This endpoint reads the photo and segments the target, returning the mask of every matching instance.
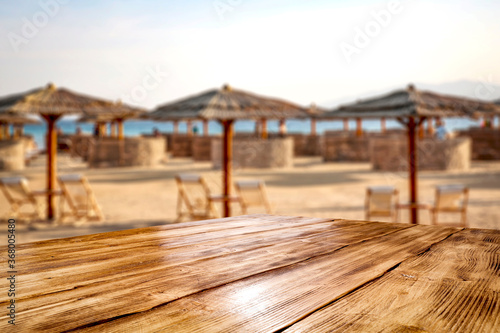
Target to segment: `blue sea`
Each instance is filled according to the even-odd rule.
[[[137,120],[132,120],[124,122],[124,131],[126,136],[137,136],[143,134],[151,134],[156,127],[160,132],[173,132],[173,124],[170,122],[160,122]],[[77,127],[81,128],[82,132],[91,134],[93,131],[93,124],[79,123],[71,119],[62,119],[55,124],[64,134],[74,134]],[[39,148],[45,148],[45,135],[47,128],[45,123],[34,125],[25,125],[25,133],[33,136]],[[472,126],[479,126],[479,121],[462,118],[445,118],[446,128],[450,131],[465,129]],[[310,133],[310,120],[287,120],[286,125],[288,133]],[[343,121],[318,121],[316,127],[318,135],[328,130],[339,130],[343,129]],[[235,122],[235,132],[250,132],[254,131],[255,125],[255,121],[245,120]],[[363,129],[366,131],[380,131],[380,120],[363,120]],[[222,133],[222,126],[216,121],[209,121],[209,128],[210,134],[218,134]],[[278,121],[269,120],[267,126],[269,132],[278,132],[279,126]],[[386,120],[386,129],[403,128],[396,120]],[[179,122],[179,132],[186,132],[187,127],[185,122]],[[202,130],[202,123],[193,122],[193,127],[197,126],[200,133]],[[351,120],[348,125],[351,130],[355,129],[355,121]]]

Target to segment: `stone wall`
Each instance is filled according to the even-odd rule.
[[[488,128],[471,128],[464,131],[457,132],[457,135],[461,137],[470,137],[472,140],[472,160],[500,160],[500,129]]]
[[[89,153],[92,146],[95,144],[96,140],[94,136],[88,135],[71,135],[70,157],[81,157],[84,161],[88,161],[89,157]]]
[[[160,133],[159,135],[147,134],[142,134],[141,137],[146,138],[159,138],[164,140],[165,142],[165,152],[168,152],[169,150],[168,146],[169,146],[168,134],[166,133]]]
[[[271,139],[243,138],[235,137],[233,141],[233,168],[284,168],[293,166],[293,138],[275,138]],[[222,160],[221,139],[214,138],[212,141],[212,160],[214,168],[220,169]]]
[[[172,150],[172,142],[173,142],[172,138],[174,134],[172,133],[160,133],[165,137],[166,141],[166,150],[167,152],[171,152]]]
[[[290,137],[294,140],[294,156],[321,156],[322,152],[322,137],[317,135],[304,134],[298,133],[290,133],[285,136]]]
[[[406,137],[406,130],[392,129],[385,132],[386,133],[376,132],[363,132],[361,137],[356,136],[355,131],[326,131],[322,137],[321,148],[321,153],[324,161],[340,161],[363,162],[369,162],[371,158],[370,140],[374,138],[389,138],[398,137],[402,138]]]
[[[351,132],[326,132],[323,136],[323,146],[322,155],[324,161],[341,161],[364,162],[370,161],[370,146],[369,142],[370,136],[365,133],[362,137],[357,137]]]
[[[211,143],[213,138],[220,138],[220,136],[193,136],[192,143],[192,156],[194,161],[211,161],[212,157],[212,145]]]
[[[134,138],[126,138],[122,141],[115,138],[101,138],[96,140],[89,151],[89,167],[106,167],[129,166],[153,166],[158,164],[165,159],[165,147],[166,143],[164,138],[149,138],[138,137]]]
[[[192,147],[193,135],[183,134],[175,134],[171,136],[172,148],[172,157],[192,157],[193,153],[192,152]]]
[[[23,170],[25,167],[25,144],[24,140],[14,139],[0,141],[0,170],[4,171],[8,171]]]
[[[457,138],[445,140],[438,140],[431,138],[426,138],[421,140],[417,140],[417,152],[418,166],[419,170],[468,170],[470,167],[471,153],[471,140],[468,138]],[[393,171],[408,171],[408,142],[406,137],[400,136],[385,138],[373,138],[370,143],[371,157],[372,166],[374,170]]]

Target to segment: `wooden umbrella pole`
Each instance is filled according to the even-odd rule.
[[[409,181],[410,189],[409,187],[410,201],[410,215],[412,224],[418,224],[418,210],[416,205],[417,203],[417,190],[416,183],[418,168],[417,164],[418,160],[417,159],[416,142],[415,138],[416,134],[416,129],[417,125],[414,118],[410,117],[407,124],[408,128],[408,145],[409,177]]]
[[[203,120],[203,132],[204,136],[208,136],[209,135],[208,120]]]
[[[10,123],[9,125],[8,123],[4,125],[5,127],[4,126],[5,133],[4,135],[7,140],[10,139],[11,139],[10,127]]]
[[[356,121],[356,135],[357,137],[361,137],[363,135],[362,124],[362,120],[361,118],[357,118]]]
[[[55,129],[55,124],[59,116],[57,115],[41,115],[46,120],[48,125],[47,140],[47,220],[53,220],[55,216],[54,201],[54,197],[53,193],[55,189],[56,185],[56,167],[57,163],[56,159],[57,149],[57,132]]]
[[[349,121],[347,118],[343,120],[344,131],[349,131]]]
[[[311,130],[310,132],[312,133],[309,133],[313,136],[317,135],[316,134],[316,119],[311,118]]]
[[[116,138],[116,132],[115,121],[111,121],[113,122],[110,122],[110,134],[112,138]]]
[[[124,132],[123,123],[123,119],[117,119],[118,131],[118,139],[120,140],[124,140]]]
[[[262,119],[261,122],[261,137],[262,139],[266,139],[268,138],[267,127],[267,121],[266,119]]]
[[[430,117],[428,118],[427,119],[427,132],[429,136],[432,136],[434,134],[434,130],[432,122],[432,118]]]
[[[381,133],[385,133],[386,131],[386,119],[382,117],[381,120]]]
[[[285,136],[286,134],[286,124],[285,119],[280,119],[279,122],[279,132],[280,136]]]
[[[98,126],[99,138],[102,138],[106,136],[105,125],[105,123],[98,123]]]
[[[419,139],[423,139],[425,135],[424,127],[423,123],[420,123],[418,126],[418,135]]]
[[[224,217],[230,217],[231,213],[230,208],[230,198],[232,178],[232,149],[233,127],[233,120],[225,120],[222,121],[224,133],[223,136],[223,159],[222,163],[223,167],[223,192],[224,198],[223,202],[224,212]]]
[[[14,126],[14,139],[18,139],[22,137],[22,124],[17,124],[19,125]]]

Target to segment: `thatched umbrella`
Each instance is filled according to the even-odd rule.
[[[230,216],[230,204],[229,206],[232,171],[232,146],[233,126],[234,120],[249,119],[277,119],[307,117],[305,109],[295,104],[277,99],[259,96],[248,92],[232,89],[229,85],[225,85],[220,89],[214,89],[157,107],[154,111],[149,114],[148,118],[155,120],[190,120],[199,119],[212,120],[219,120],[223,127],[223,157],[222,155],[223,177],[224,212],[225,217]]]
[[[25,114],[32,113],[39,114],[44,118],[48,125],[47,142],[47,208],[47,215],[48,219],[54,219],[54,208],[53,201],[56,179],[56,153],[57,133],[55,129],[55,123],[60,117],[64,115],[85,112],[93,113],[108,109],[116,108],[115,103],[100,99],[75,93],[63,88],[56,88],[53,84],[49,84],[45,87],[36,89],[26,92],[0,98],[0,112],[20,114]]]
[[[417,90],[413,85],[409,85],[407,89],[399,90],[383,96],[359,101],[355,103],[343,106],[325,113],[321,117],[325,119],[360,118],[395,118],[408,129],[408,156],[409,168],[411,223],[416,224],[418,220],[418,206],[416,181],[417,177],[417,161],[415,135],[417,126],[427,119],[439,117],[467,117],[492,116],[500,114],[500,107],[493,104],[493,103],[453,96],[443,95],[431,92]]]
[[[141,108],[138,108],[125,105],[119,101],[114,104],[113,108],[100,109],[96,109],[89,111],[85,111],[83,115],[76,121],[81,122],[89,122],[99,124],[111,123],[111,127],[115,122],[118,126],[118,139],[123,141],[124,137],[123,122],[129,119],[139,118],[147,111]]]
[[[311,103],[310,107],[306,110],[307,116],[310,120],[310,134],[313,135],[317,135],[316,126],[317,119],[321,117],[321,115],[325,113],[327,110],[323,108],[318,106],[314,103]]]
[[[6,126],[4,128],[0,128],[0,140],[7,139],[9,138],[8,127],[11,123],[15,128],[15,129],[26,124],[39,124],[40,122],[39,120],[22,115],[7,113],[0,113],[0,127]],[[16,129],[14,135],[15,138],[20,135]]]

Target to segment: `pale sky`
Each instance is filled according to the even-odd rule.
[[[321,105],[371,92],[382,92],[404,87],[411,82],[435,85],[459,81],[486,82],[490,88],[477,97],[500,97],[500,0],[457,1],[445,0],[376,1],[294,0],[174,0],[153,1],[67,0],[0,0],[0,96],[27,90],[52,82],[75,91],[114,100],[121,99],[125,102],[149,108],[228,83],[237,88],[306,105],[314,102]]]

